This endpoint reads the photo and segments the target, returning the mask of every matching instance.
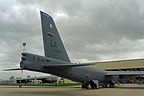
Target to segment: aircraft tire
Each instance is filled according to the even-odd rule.
[[[99,88],[95,83],[91,81],[91,82],[85,84],[85,88],[88,89],[98,89]]]
[[[91,89],[90,83],[89,83],[87,84],[86,85],[86,89]]]
[[[90,81],[91,89],[98,89],[100,87],[92,81],[91,82]]]
[[[85,89],[86,88],[86,84],[84,83],[82,83],[82,89]]]

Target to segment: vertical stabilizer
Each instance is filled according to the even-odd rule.
[[[59,34],[56,27],[52,17],[45,13],[41,11],[40,12],[41,16],[41,20],[42,28],[43,38],[44,46],[45,56],[48,57],[56,59],[58,59],[70,62],[69,58],[63,44]]]

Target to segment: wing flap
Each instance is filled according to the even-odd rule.
[[[120,75],[144,75],[144,71],[107,71],[106,77],[107,76]]]

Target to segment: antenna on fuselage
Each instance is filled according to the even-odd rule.
[[[23,51],[26,51],[26,43],[23,43]]]

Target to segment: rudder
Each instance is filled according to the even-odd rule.
[[[40,10],[41,18],[42,30],[43,36],[43,40],[44,46],[45,56],[48,57],[56,59],[59,59],[65,61],[70,62],[70,60],[68,56],[64,46],[61,39],[56,27],[52,17],[45,13],[41,11]]]

